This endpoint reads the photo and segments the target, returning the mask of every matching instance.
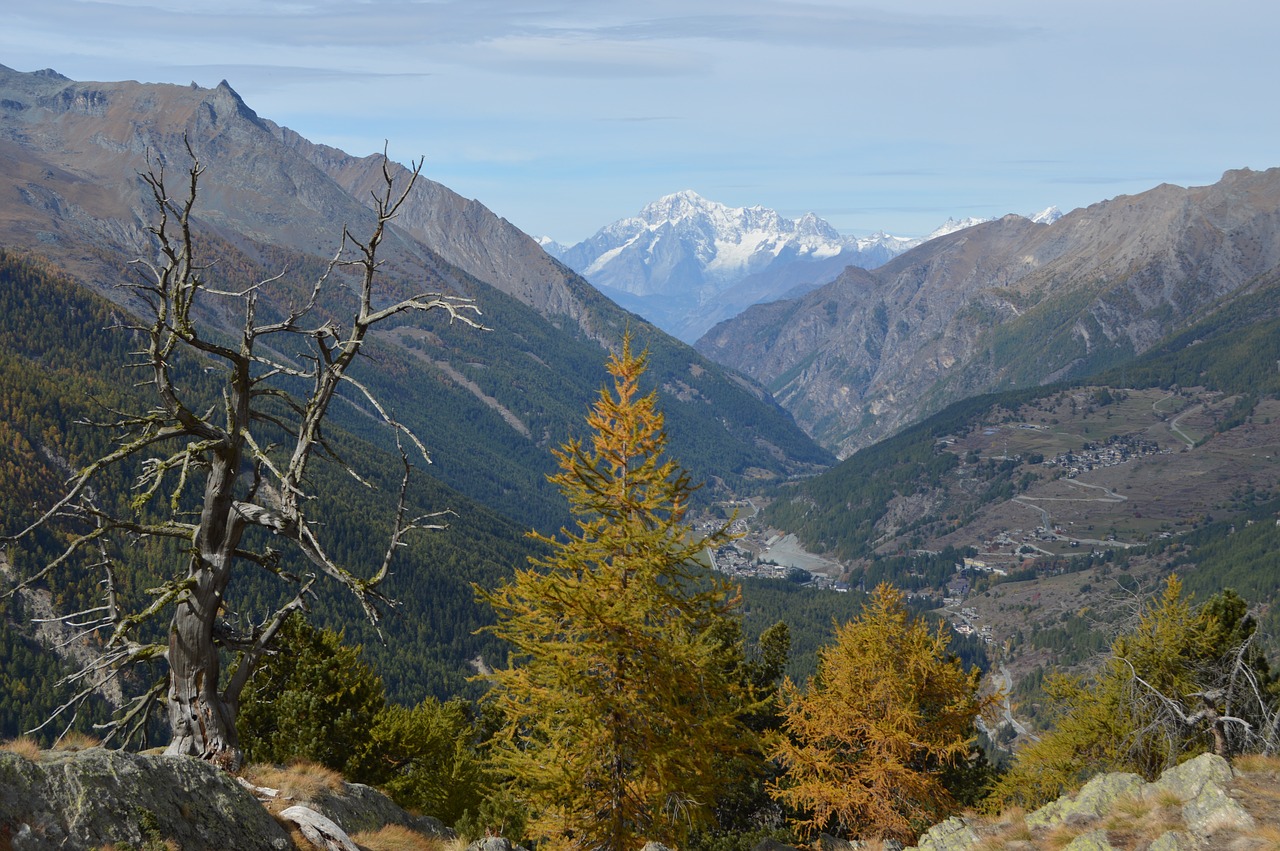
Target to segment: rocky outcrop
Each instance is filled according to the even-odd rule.
[[[10,753],[0,752],[0,829],[24,838],[13,845],[26,851],[50,849],[91,849],[113,843],[137,846],[171,839],[182,849],[238,849],[242,851],[282,851],[292,846],[286,831],[257,800],[228,774],[206,762],[182,757],[129,754],[97,748],[81,752],[49,752],[34,762]]]
[[[193,758],[127,753],[93,747],[85,751],[42,752],[36,760],[0,750],[0,848],[28,851],[77,851],[105,847],[162,848],[166,842],[185,851],[285,851],[294,847],[288,832],[247,786],[213,765]],[[280,818],[293,824],[322,828],[337,837],[376,830],[395,823],[427,836],[446,838],[453,834],[437,820],[412,816],[376,790],[347,783],[340,792],[319,794],[314,800],[281,807]]]
[[[1225,759],[1206,753],[1167,771],[1157,781],[1148,783],[1133,773],[1110,773],[1096,776],[1074,795],[1064,796],[1021,818],[1004,821],[953,817],[929,830],[919,839],[918,851],[975,851],[979,848],[1028,851],[1050,845],[1072,851],[1113,851],[1140,847],[1153,851],[1187,851],[1219,848],[1259,846],[1248,844],[1247,837],[1266,816],[1257,819],[1241,802],[1237,776]],[[1266,787],[1274,789],[1276,778],[1270,777]]]

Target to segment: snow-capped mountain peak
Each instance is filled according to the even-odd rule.
[[[989,218],[975,217],[966,217],[959,220],[949,217],[943,224],[920,241],[924,242],[993,220]]]
[[[1051,206],[1029,217],[1031,221],[1043,224],[1052,224],[1064,216],[1063,212],[1056,206]]]
[[[989,221],[983,218],[950,219],[925,238],[900,237],[881,232],[862,238],[842,235],[813,212],[794,220],[763,206],[733,207],[707,199],[689,188],[662,197],[644,206],[637,214],[605,226],[590,238],[568,248],[542,239],[543,247],[619,302],[689,342],[715,323],[755,303],[826,283],[850,265],[873,268],[926,241]],[[1035,221],[1052,221],[1062,214],[1054,207],[1034,216]]]
[[[558,259],[563,256],[569,247],[560,243],[548,236],[540,236],[535,239],[539,246],[548,254]]]

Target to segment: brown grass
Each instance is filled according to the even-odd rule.
[[[1063,849],[1079,836],[1086,831],[1079,827],[1064,824],[1054,827],[1042,840],[1042,847],[1056,849]]]
[[[248,781],[258,786],[279,789],[282,796],[295,800],[311,800],[323,793],[339,793],[343,787],[343,779],[339,773],[318,764],[304,760],[296,760],[285,766],[260,764],[252,765],[244,770],[243,775]]]
[[[1163,834],[1182,826],[1181,811],[1182,798],[1169,790],[1163,790],[1153,799],[1131,794],[1118,800],[1103,825],[1111,837],[1111,841],[1121,847],[1143,847]]]
[[[1280,772],[1280,757],[1257,754],[1243,754],[1234,758],[1232,762],[1233,768],[1239,773],[1273,773]]]
[[[68,732],[53,744],[50,750],[55,751],[66,751],[70,752],[86,750],[101,747],[101,740],[89,734],[73,730]]]
[[[438,838],[424,835],[402,825],[388,825],[376,831],[367,831],[352,835],[351,839],[360,847],[369,851],[446,851],[452,843]]]
[[[1280,826],[1273,824],[1263,824],[1246,834],[1251,839],[1259,843],[1250,847],[1259,851],[1280,851]]]
[[[37,762],[40,757],[41,749],[33,738],[23,736],[0,744],[0,750],[16,754],[29,762]]]
[[[1002,812],[994,825],[996,832],[984,837],[977,847],[977,851],[999,851],[1006,848],[1012,843],[1029,843],[1033,841],[1033,834],[1030,828],[1025,824],[1025,812],[1020,808]]]

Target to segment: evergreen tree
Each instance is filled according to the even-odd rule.
[[[491,699],[507,722],[495,743],[495,758],[531,811],[528,835],[547,841],[548,847],[632,851],[649,839],[677,842],[710,815],[730,756],[748,746],[752,735],[738,721],[747,701],[730,656],[741,650],[727,645],[715,623],[735,615],[736,594],[696,565],[706,547],[724,544],[730,537],[725,526],[700,539],[686,518],[692,488],[687,474],[673,461],[662,459],[667,437],[654,392],[642,396],[639,384],[647,354],[633,355],[629,335],[607,365],[615,384],[603,390],[587,420],[592,432],[589,441],[571,440],[555,453],[561,472],[551,478],[568,499],[578,527],[555,538],[530,533],[551,551],[487,597],[499,617],[493,631],[513,646],[509,667],[494,672]]]
[[[943,774],[968,760],[975,738],[975,720],[987,702],[978,697],[979,670],[965,672],[959,660],[947,653],[948,635],[943,626],[932,632],[924,622],[909,615],[900,592],[885,583],[875,589],[862,616],[837,628],[836,643],[820,651],[818,674],[802,693],[789,679],[783,685],[785,737],[777,737],[771,756],[783,764],[787,774],[770,788],[776,799],[807,814],[796,825],[801,831],[834,830],[855,837],[881,837],[908,840],[956,806]]]
[[[302,758],[341,772],[348,781],[377,786],[404,807],[453,823],[468,809],[479,806],[486,780],[476,746],[477,733],[469,704],[457,698],[443,703],[429,696],[412,708],[386,702],[383,680],[361,658],[360,648],[343,644],[343,636],[293,616],[280,630],[289,650],[270,655],[248,682],[237,726],[246,755],[254,762],[286,763]]]

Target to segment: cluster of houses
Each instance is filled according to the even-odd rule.
[[[1104,444],[1085,443],[1079,452],[1066,452],[1043,462],[1045,466],[1056,466],[1062,468],[1067,478],[1073,478],[1082,473],[1101,468],[1116,466],[1141,457],[1172,452],[1168,449],[1163,449],[1154,441],[1135,434],[1110,436]]]

